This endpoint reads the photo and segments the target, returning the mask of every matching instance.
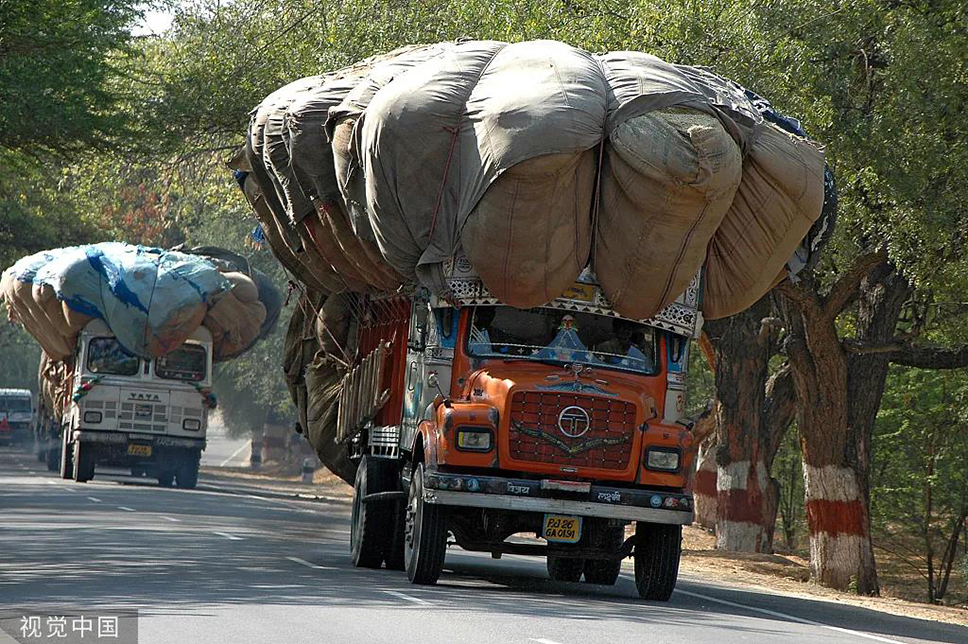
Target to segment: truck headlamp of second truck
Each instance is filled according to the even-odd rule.
[[[490,429],[473,427],[458,427],[456,434],[456,444],[458,449],[463,451],[486,452],[491,450],[492,446],[492,433]]]
[[[201,423],[199,419],[183,419],[183,429],[189,431],[197,431],[201,428]]]
[[[672,448],[650,447],[647,452],[646,465],[647,469],[659,471],[672,472],[678,471],[680,466],[680,454],[678,450]]]
[[[83,421],[86,423],[97,424],[102,422],[102,412],[98,411],[85,411],[83,417]]]

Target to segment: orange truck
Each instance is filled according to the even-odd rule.
[[[363,298],[358,313],[358,361],[345,375],[339,399],[337,437],[358,461],[351,525],[351,555],[356,566],[405,569],[413,584],[435,584],[441,574],[447,545],[454,542],[464,550],[544,556],[552,579],[614,585],[623,559],[633,557],[637,591],[645,600],[668,600],[675,586],[681,550],[681,526],[692,522],[691,470],[695,446],[684,411],[685,377],[690,340],[700,331],[699,275],[680,298],[651,320],[628,320],[611,310],[596,283],[586,272],[565,296],[538,308],[521,310],[493,299],[466,263],[448,268],[449,295],[446,301],[419,290],[408,297]]]

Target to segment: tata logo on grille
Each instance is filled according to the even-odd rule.
[[[582,436],[590,430],[590,418],[587,412],[583,408],[576,406],[568,406],[561,411],[558,418],[558,426],[561,432],[566,436],[572,438],[577,438]]]

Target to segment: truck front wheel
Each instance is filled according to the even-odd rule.
[[[648,600],[667,601],[671,596],[676,584],[681,553],[681,526],[638,522],[636,528],[636,539],[634,555],[635,583],[640,597]]]
[[[424,472],[423,464],[418,464],[412,474],[405,513],[404,559],[408,578],[412,584],[431,585],[436,584],[442,571],[446,548],[446,527],[444,513],[440,507],[426,502],[424,498],[423,476]]]
[[[59,465],[61,458],[61,450],[48,446],[45,452],[46,458],[46,466],[48,471],[53,472],[58,471]]]
[[[369,455],[363,455],[357,470],[354,485],[351,526],[351,560],[356,567],[379,568],[382,564],[389,539],[390,517],[387,516],[382,503],[364,503],[363,499],[366,495],[382,491],[383,477],[379,464]]]

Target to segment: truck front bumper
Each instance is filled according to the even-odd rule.
[[[118,431],[96,431],[84,429],[74,431],[73,437],[75,441],[80,441],[84,443],[96,443],[117,445],[132,443],[150,443],[156,447],[199,449],[204,450],[206,446],[206,440],[202,438],[175,437],[171,436],[133,433]]]
[[[497,509],[527,512],[563,514],[590,517],[680,525],[690,524],[693,520],[693,503],[690,495],[660,491],[612,487],[592,484],[589,490],[580,492],[562,491],[554,481],[546,481],[436,472],[426,472],[424,483],[424,502],[438,505]]]

